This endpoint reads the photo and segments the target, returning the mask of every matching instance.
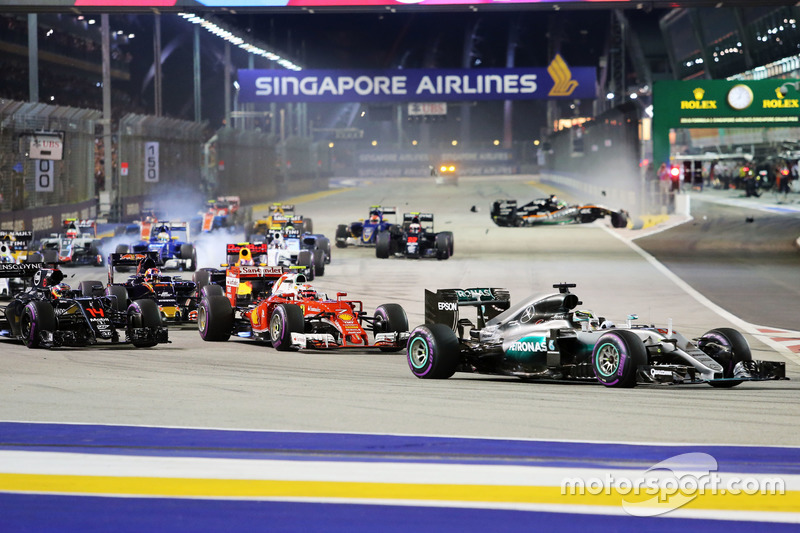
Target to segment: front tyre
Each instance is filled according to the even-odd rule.
[[[292,333],[302,333],[304,330],[304,319],[303,312],[299,306],[292,304],[280,304],[275,307],[270,317],[270,334],[273,347],[279,351],[287,351],[292,349]]]
[[[705,333],[698,341],[698,346],[723,367],[723,377],[730,381],[708,382],[712,387],[723,388],[730,388],[741,384],[743,380],[733,380],[735,367],[739,362],[752,360],[751,350],[744,336],[737,330],[725,327],[713,329]],[[719,353],[708,346],[712,343],[723,348],[729,353]]]
[[[48,302],[35,300],[28,303],[25,307],[23,311],[20,324],[22,340],[28,348],[36,348],[42,346],[41,339],[41,333],[47,331],[53,332],[56,328],[56,319],[53,307]]]
[[[592,367],[595,375],[600,382],[607,387],[624,388],[630,388],[635,386],[638,367],[647,364],[647,355],[644,344],[638,336],[628,330],[619,330],[604,334],[600,337],[595,345],[592,355]]]
[[[430,324],[415,328],[409,339],[407,347],[407,358],[410,369],[415,376],[422,379],[447,379],[454,374],[460,359],[460,350],[458,338],[450,328],[442,324]]]
[[[227,341],[231,334],[233,328],[234,318],[234,313],[230,301],[224,296],[216,294],[209,294],[202,298],[198,307],[198,328],[201,338],[205,341]],[[209,289],[215,285],[209,285],[203,289]]]
[[[394,303],[388,303],[377,307],[373,317],[373,334],[379,333],[408,332],[408,320],[405,312],[401,305]],[[395,352],[401,350],[403,346],[395,347],[379,347],[382,352]]]
[[[128,317],[127,322],[129,337],[133,340],[132,329],[145,328],[150,330],[152,340],[140,341],[132,340],[132,344],[138,348],[151,347],[158,344],[156,339],[158,330],[162,325],[161,314],[158,306],[155,301],[148,299],[140,299],[134,301],[128,308]]]

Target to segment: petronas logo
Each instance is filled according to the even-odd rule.
[[[553,80],[554,84],[548,95],[556,97],[570,96],[578,86],[578,82],[572,79],[571,72],[563,58],[557,53],[552,62],[547,68],[547,70]]]

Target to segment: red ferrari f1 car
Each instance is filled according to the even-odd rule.
[[[378,348],[382,351],[398,351],[405,348],[409,333],[406,313],[400,305],[391,303],[378,306],[371,317],[367,314],[361,301],[345,299],[346,293],[338,292],[334,300],[306,283],[306,277],[292,268],[245,264],[253,260],[248,244],[240,250],[240,261],[227,268],[224,289],[219,285],[208,285],[203,288],[203,295],[198,308],[198,326],[201,337],[207,341],[227,341],[231,335],[270,342],[278,350],[349,348]],[[247,299],[240,295],[241,286],[246,286]],[[370,343],[369,330],[373,338]]]

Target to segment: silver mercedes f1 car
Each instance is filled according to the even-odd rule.
[[[742,333],[726,327],[712,329],[696,339],[688,339],[673,329],[632,323],[637,317],[629,316],[626,324],[619,326],[577,307],[583,303],[569,290],[574,284],[563,283],[554,285],[558,293],[530,297],[511,307],[508,290],[495,288],[447,289],[425,292],[425,323],[412,331],[407,347],[407,359],[412,373],[420,378],[449,378],[457,371],[512,376],[529,379],[597,381],[608,387],[633,387],[638,384],[678,384],[707,383],[712,386],[726,388],[748,381],[785,379],[785,362],[753,361],[750,348]],[[477,309],[477,324],[459,314],[465,306]]]

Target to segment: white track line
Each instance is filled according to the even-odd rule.
[[[743,320],[712,302],[671,271],[654,257],[629,239],[625,238],[606,226],[601,225],[605,231],[626,244],[685,292],[701,304],[767,345],[791,361],[800,366],[800,357],[785,346],[773,340],[760,331],[757,326]]]

